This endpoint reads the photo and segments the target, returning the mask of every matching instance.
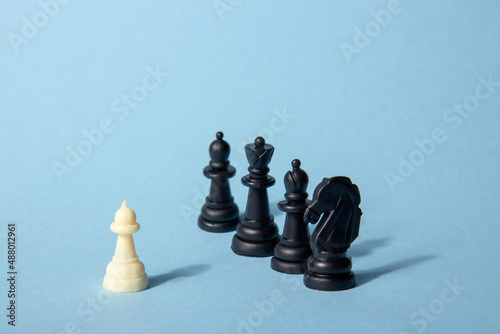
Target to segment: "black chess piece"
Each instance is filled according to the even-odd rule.
[[[304,213],[310,203],[308,199],[307,187],[309,183],[309,178],[306,172],[300,168],[301,164],[300,160],[296,159],[292,161],[293,170],[288,172],[284,178],[286,192],[285,196],[286,200],[282,201],[278,204],[278,208],[282,211],[286,212],[283,234],[280,239],[274,250],[274,256],[271,260],[271,268],[277,271],[289,274],[304,274],[305,270],[306,262],[312,252],[310,246],[310,237],[309,226],[304,221]]]
[[[358,187],[348,178],[340,176],[332,178],[325,178],[315,189],[312,202],[307,209],[304,215],[304,222],[314,224],[319,222],[311,238],[311,247],[314,254],[307,260],[307,267],[304,277],[304,284],[309,288],[319,290],[332,291],[346,290],[355,287],[355,274],[351,271],[352,265],[351,258],[347,256],[347,251],[351,244],[357,237],[359,233],[360,220],[362,212],[359,206],[361,199]]]
[[[275,246],[279,240],[279,231],[277,226],[274,222],[274,218],[270,213],[269,202],[267,188],[275,184],[275,179],[268,175],[270,169],[268,166],[272,158],[274,151],[273,145],[266,144],[264,138],[258,136],[253,143],[246,145],[245,149],[246,155],[250,165],[248,169],[249,174],[242,178],[242,183],[249,188],[246,211],[237,227],[235,236],[233,237],[231,249],[238,255],[257,257],[263,257],[272,256],[274,251]]]
[[[202,229],[209,232],[226,232],[235,230],[239,222],[239,207],[234,203],[234,199],[231,193],[229,179],[235,175],[236,169],[230,163],[228,159],[230,154],[230,146],[223,138],[223,132],[217,132],[216,136],[216,140],[212,142],[209,148],[210,160],[209,165],[204,168],[203,172],[205,176],[211,180],[210,192],[202,208],[201,213],[198,219],[198,226]]]

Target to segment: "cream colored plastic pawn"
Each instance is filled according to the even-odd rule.
[[[111,224],[111,230],[118,235],[115,253],[112,261],[108,264],[103,283],[105,289],[116,292],[136,292],[148,289],[149,283],[143,263],[139,260],[135,250],[132,234],[136,232],[140,229],[140,225],[136,221],[136,216],[134,211],[127,207],[126,199],[122,204],[121,208],[116,213],[115,218],[115,222]]]

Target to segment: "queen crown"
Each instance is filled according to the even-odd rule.
[[[272,158],[274,151],[274,146],[265,143],[265,139],[262,137],[257,137],[254,143],[248,144],[245,147],[246,156],[251,168],[259,169],[263,169],[267,168]]]

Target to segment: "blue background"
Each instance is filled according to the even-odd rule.
[[[465,119],[452,113],[453,105],[472,101],[481,77],[500,83],[500,4],[496,1],[402,1],[386,26],[374,25],[373,11],[387,10],[388,1],[227,1],[217,11],[213,1],[69,2],[57,10],[40,28],[16,48],[10,41],[14,35],[22,36],[22,27],[43,9],[35,0],[17,2],[2,1],[0,16],[0,233],[2,272],[7,272],[6,245],[7,222],[15,221],[18,229],[17,328],[6,325],[7,281],[0,282],[0,332],[37,333],[100,333],[111,332],[132,333],[266,333],[277,331],[292,333],[497,333],[499,329],[499,222],[498,125],[500,109],[500,86],[496,85]],[[231,162],[239,169],[231,187],[240,209],[244,210],[247,190],[239,181],[247,169],[242,146],[261,134],[276,147],[270,173],[279,181],[268,193],[277,224],[283,228],[284,215],[275,208],[285,192],[282,180],[293,158],[300,158],[311,179],[310,194],[323,177],[347,175],[361,188],[363,215],[360,235],[350,250],[359,286],[349,291],[333,293],[305,289],[299,277],[282,275],[269,269],[269,260],[235,256],[229,248],[233,233],[212,234],[201,231],[195,223],[209,183],[200,172],[208,162],[208,146],[219,129],[232,146]],[[134,235],[137,252],[151,280],[151,289],[135,294],[109,294],[102,290],[102,278],[115,249],[116,237],[108,228],[124,198],[136,212],[142,230]],[[121,97],[139,88],[150,68],[169,73],[134,107],[124,107]],[[53,167],[78,147],[92,151],[59,178]],[[356,30],[375,29],[351,57],[343,56],[342,42],[355,46]],[[89,148],[83,132],[95,130],[108,118],[112,128]],[[419,153],[416,141],[429,140],[436,129],[445,133],[429,154]],[[402,160],[418,162],[391,187],[386,174],[398,175]],[[269,305],[272,296],[280,296],[278,304],[259,312],[259,304]],[[449,290],[448,285],[457,283],[458,291]]]

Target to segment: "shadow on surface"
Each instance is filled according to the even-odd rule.
[[[377,238],[379,239],[375,239],[367,240],[361,243],[352,245],[348,252],[349,255],[355,257],[360,257],[368,255],[374,250],[378,248],[381,248],[389,244],[390,240],[390,238]]]
[[[356,280],[356,286],[361,286],[386,274],[406,268],[437,258],[437,255],[423,255],[396,262],[383,266],[367,270],[355,270]]]
[[[151,276],[149,277],[150,289],[161,285],[171,280],[179,278],[195,276],[200,274],[210,269],[211,265],[201,264],[193,265],[179,268],[171,272],[159,275]]]

